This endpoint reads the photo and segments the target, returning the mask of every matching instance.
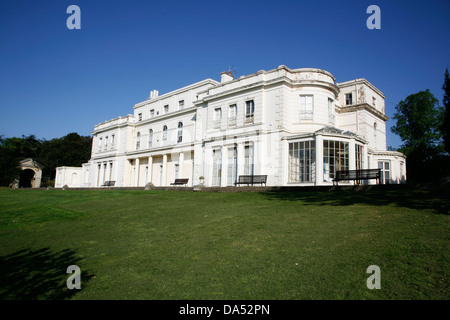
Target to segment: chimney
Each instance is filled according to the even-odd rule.
[[[157,90],[153,90],[150,92],[150,96],[149,99],[153,99],[157,97],[158,97],[159,93]]]
[[[232,76],[230,69],[228,72],[223,71],[222,73],[221,71],[221,83],[228,82],[228,81],[232,81],[234,78],[233,74]]]

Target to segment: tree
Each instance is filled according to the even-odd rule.
[[[61,138],[53,139],[49,141],[36,139],[35,135],[7,138],[0,137],[0,185],[6,186],[19,177],[21,171],[18,166],[20,161],[27,158],[32,158],[42,166],[43,173],[42,176],[42,182],[55,179],[56,167],[61,166],[81,166],[81,164],[87,162],[90,158],[92,142],[92,138],[88,136],[81,136],[76,133],[71,133]]]
[[[7,186],[17,178],[20,174],[19,161],[28,158],[35,158],[37,155],[39,147],[41,142],[33,135],[25,136],[23,134],[22,138],[13,137],[11,138],[0,138],[0,185]]]
[[[43,175],[44,180],[54,180],[56,173],[56,167],[63,166],[72,166],[79,167],[90,159],[92,143],[92,138],[88,136],[81,136],[76,133],[70,133],[62,138],[58,138],[47,141],[43,141],[38,155],[36,161],[44,166]]]
[[[410,95],[396,106],[396,112],[393,118],[396,120],[396,125],[391,128],[392,132],[399,135],[403,143],[399,151],[403,152],[408,158],[407,164],[408,168],[408,179],[422,182],[425,181],[436,181],[442,173],[442,166],[436,166],[436,161],[442,156],[444,149],[441,132],[443,117],[443,109],[438,105],[438,101],[429,90],[426,90]]]
[[[448,68],[446,68],[444,76],[444,83],[442,88],[444,91],[443,103],[444,107],[444,118],[441,129],[442,133],[446,152],[450,154],[450,80],[449,75]]]

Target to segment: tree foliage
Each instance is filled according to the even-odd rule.
[[[444,155],[444,147],[442,137],[443,108],[439,106],[439,102],[429,90],[425,90],[408,96],[405,100],[399,102],[396,108],[396,112],[393,118],[396,120],[396,125],[391,128],[392,132],[399,135],[403,143],[399,151],[403,152],[407,157],[407,169],[409,181],[420,182],[437,181],[443,175],[446,168],[445,163],[449,161]]]
[[[446,152],[450,154],[450,80],[449,75],[448,68],[447,68],[444,75],[444,83],[442,88],[444,91],[443,101],[444,109],[444,118],[441,129],[442,133]]]
[[[5,138],[0,135],[0,185],[6,186],[13,182],[20,174],[20,170],[18,167],[20,161],[27,158],[31,158],[40,164],[43,170],[42,181],[54,180],[56,167],[61,166],[81,166],[81,164],[87,162],[90,158],[92,142],[92,138],[88,136],[81,136],[76,133],[70,133],[63,137],[50,140],[39,140],[33,135],[18,137]]]

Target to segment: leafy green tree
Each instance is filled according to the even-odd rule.
[[[443,109],[438,105],[438,101],[428,89],[408,96],[405,100],[399,102],[396,108],[396,112],[393,118],[396,120],[396,125],[391,128],[392,132],[399,135],[403,143],[399,151],[403,152],[407,157],[408,175],[408,180],[420,182],[431,181],[436,181],[442,173],[442,165],[436,166],[436,162],[441,162],[441,158],[444,152],[441,129],[443,118]]]
[[[0,185],[7,186],[19,176],[21,170],[18,167],[19,161],[28,158],[36,158],[41,142],[33,135],[28,136],[22,136],[22,138],[13,137],[11,138],[5,138],[1,137],[0,142]]]
[[[450,81],[448,69],[447,67],[444,76],[444,83],[442,88],[444,91],[443,103],[444,107],[444,119],[442,125],[442,132],[444,143],[445,149],[450,155]]]
[[[37,162],[43,165],[43,174],[44,180],[54,180],[56,173],[56,167],[63,166],[80,166],[90,159],[92,143],[92,138],[88,136],[81,136],[76,133],[70,133],[62,138],[58,138],[47,141],[43,141],[38,155],[36,159]]]
[[[7,186],[20,176],[21,171],[18,166],[20,161],[27,158],[32,158],[42,166],[43,173],[42,176],[42,182],[55,179],[56,167],[61,166],[81,166],[81,164],[87,162],[90,158],[92,142],[92,138],[88,136],[81,136],[76,133],[70,133],[63,137],[50,140],[39,140],[33,135],[19,137],[6,138],[0,137],[0,185]]]

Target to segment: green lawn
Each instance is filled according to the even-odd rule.
[[[449,299],[450,260],[449,241],[449,206],[444,194],[423,190],[300,192],[260,193],[218,193],[175,191],[130,191],[20,190],[0,189],[0,299],[285,299]],[[74,263],[82,270],[81,290],[68,290],[66,268]],[[366,268],[375,264],[381,269],[381,289],[368,290]]]

